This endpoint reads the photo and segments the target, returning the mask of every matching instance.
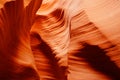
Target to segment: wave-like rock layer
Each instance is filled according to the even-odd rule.
[[[0,0],[0,80],[120,80],[120,39],[119,41],[120,35],[120,0]]]

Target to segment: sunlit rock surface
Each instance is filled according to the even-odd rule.
[[[1,0],[0,3],[0,80],[120,80],[120,39],[119,41],[120,33],[120,5],[120,1],[118,0],[61,0]]]

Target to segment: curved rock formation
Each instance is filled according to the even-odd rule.
[[[119,39],[120,35],[119,30],[120,22],[120,1],[118,0],[60,0],[1,0],[0,3],[0,80],[120,80],[120,41]]]

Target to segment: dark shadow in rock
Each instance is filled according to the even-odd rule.
[[[88,62],[93,69],[102,73],[110,77],[111,78],[113,79],[111,80],[120,80],[120,69],[114,62],[110,60],[109,56],[107,56],[105,51],[96,45],[90,45],[85,43],[84,45],[86,46],[81,50],[80,49],[80,53],[75,54],[75,56],[84,58],[86,62]]]

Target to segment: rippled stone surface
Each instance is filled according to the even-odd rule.
[[[120,33],[120,14],[120,1],[118,0],[61,0],[1,0],[0,3],[0,80],[120,80],[120,39],[119,41]]]

